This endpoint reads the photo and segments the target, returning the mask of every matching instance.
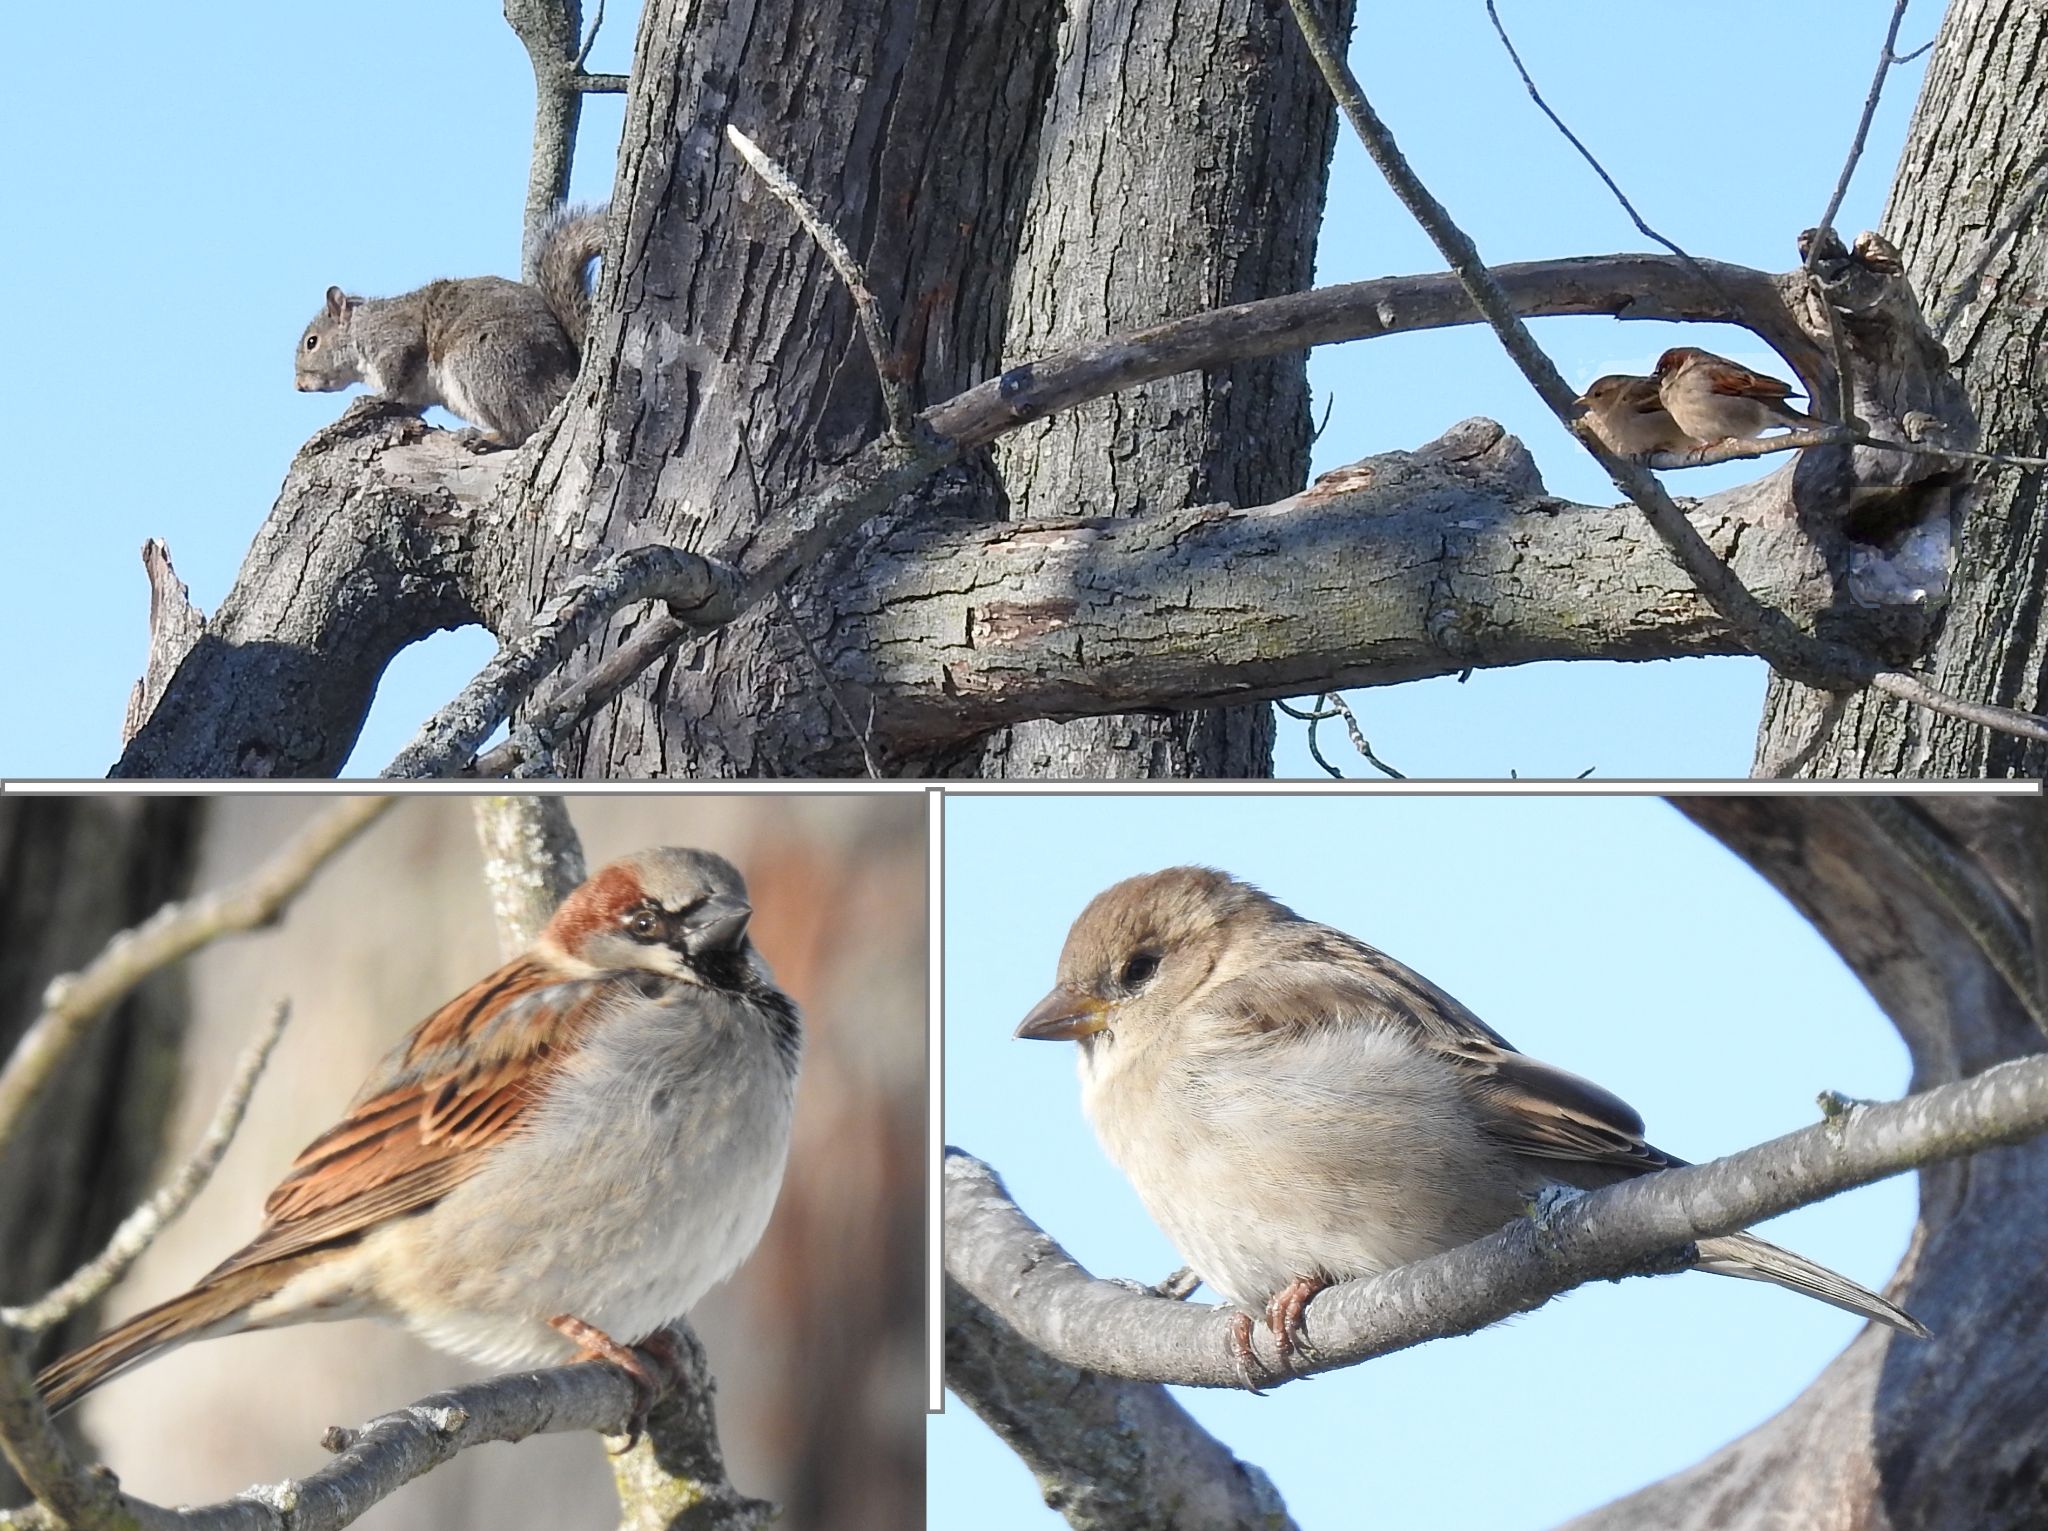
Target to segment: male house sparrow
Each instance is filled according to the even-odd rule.
[[[1686,433],[1707,442],[1757,437],[1770,428],[1812,429],[1824,427],[1825,423],[1784,403],[1792,390],[1789,384],[1698,348],[1683,347],[1666,350],[1657,363],[1655,375],[1662,403],[1674,421]]]
[[[738,1266],[763,1234],[784,1171],[801,1037],[795,1006],[769,979],[745,934],[751,911],[740,874],[720,856],[666,847],[611,862],[568,896],[530,949],[428,1016],[381,1062],[337,1126],[311,1142],[267,1200],[259,1234],[182,1295],[145,1311],[43,1371],[37,1384],[54,1414],[115,1375],[188,1340],[307,1321],[370,1315],[395,1319],[433,1345],[493,1366],[518,1366],[603,1356],[631,1373],[644,1412],[653,1380],[629,1344],[655,1334]]]
[[[1263,1307],[1284,1361],[1307,1347],[1301,1312],[1311,1297],[1336,1281],[1379,1273],[1496,1231],[1549,1187],[1594,1189],[1684,1162],[1648,1144],[1638,1114],[1599,1086],[1519,1053],[1446,992],[1370,945],[1300,916],[1253,887],[1217,870],[1182,866],[1119,882],[1097,896],[1073,924],[1059,960],[1057,984],[1016,1030],[1025,1039],[1077,1039],[1084,1108],[1105,1148],[1192,1268],[1238,1310],[1231,1348],[1247,1386],[1254,1385],[1250,1315]],[[1746,1233],[1699,1240],[1699,1269],[1774,1283],[1924,1337],[1928,1331],[1896,1306],[1835,1273]]]
[[[1595,380],[1575,402],[1586,408],[1585,424],[1611,452],[1623,457],[1645,457],[1661,452],[1689,452],[1704,445],[1681,430],[1661,402],[1656,378],[1612,373]]]

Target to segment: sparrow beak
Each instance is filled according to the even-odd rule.
[[[1585,395],[1581,395],[1574,398],[1573,403],[1581,409],[1587,409],[1591,408],[1591,400]]]
[[[717,894],[710,896],[685,914],[680,921],[683,949],[693,958],[712,952],[733,949],[743,938],[753,910],[745,900],[731,895]]]
[[[1028,1013],[1014,1033],[1016,1038],[1035,1040],[1077,1040],[1107,1029],[1110,1002],[1058,985]]]

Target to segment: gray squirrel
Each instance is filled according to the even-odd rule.
[[[296,354],[295,381],[298,391],[333,392],[359,382],[393,402],[417,411],[438,404],[478,428],[464,436],[468,444],[509,448],[533,434],[569,392],[578,371],[592,304],[586,270],[605,245],[607,207],[560,212],[542,236],[533,285],[493,276],[439,280],[392,298],[364,298],[330,286],[322,309],[303,331]]]

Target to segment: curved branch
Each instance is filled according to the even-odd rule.
[[[250,1099],[290,1016],[289,1002],[279,1001],[242,1055],[200,1142],[167,1182],[119,1225],[102,1251],[55,1288],[31,1304],[16,1309],[0,1308],[0,1322],[37,1334],[59,1324],[112,1287],[153,1244],[166,1227],[181,1217],[208,1182],[241,1126]]]
[[[394,804],[395,797],[370,797],[345,800],[318,818],[253,875],[234,885],[166,906],[142,924],[115,937],[86,969],[54,979],[45,991],[43,1012],[22,1036],[0,1072],[0,1148],[19,1127],[29,1105],[97,1017],[148,976],[224,935],[258,928],[273,921],[321,868]]]
[[[1317,1357],[1302,1372],[1333,1369],[1434,1339],[1474,1331],[1591,1280],[1676,1270],[1691,1264],[1691,1241],[1732,1231],[1885,1176],[2031,1138],[2048,1128],[2048,1057],[1996,1064],[1979,1075],[1890,1102],[1857,1106],[1831,1119],[1713,1162],[1656,1173],[1593,1193],[1457,1249],[1371,1278],[1335,1285],[1310,1303]],[[1229,1311],[1176,1303],[1091,1277],[1013,1204],[989,1167],[955,1150],[947,1151],[944,1206],[947,1273],[1047,1354],[1070,1365],[1133,1379],[1216,1387],[1240,1386],[1228,1341]],[[1255,1333],[1259,1361],[1270,1376],[1283,1374],[1269,1333]]]
[[[1276,1487],[1259,1467],[1242,1461],[1193,1419],[1164,1387],[1072,1368],[1038,1351],[988,1308],[949,1279],[945,1284],[945,1383],[1031,1468],[1047,1503],[1079,1531],[1233,1531],[1253,1525],[1268,1531],[1296,1531]]]

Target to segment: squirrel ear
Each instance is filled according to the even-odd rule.
[[[348,296],[337,286],[330,286],[326,291],[325,310],[329,318],[340,319],[345,316],[348,306]]]

